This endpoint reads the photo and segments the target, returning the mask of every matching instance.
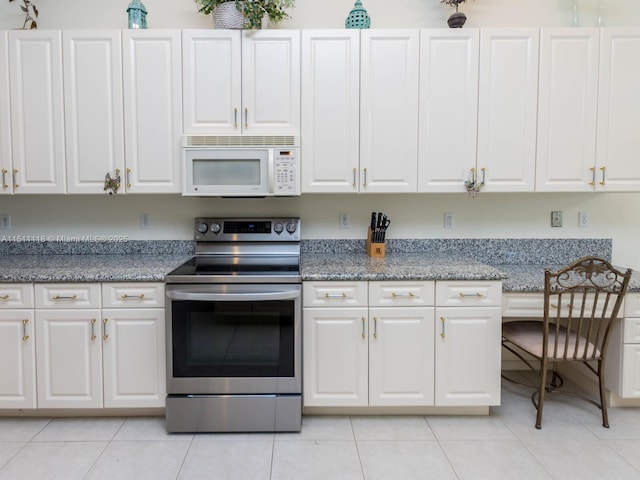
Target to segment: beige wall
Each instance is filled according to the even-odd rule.
[[[463,194],[358,195],[305,195],[299,198],[239,200],[186,198],[177,195],[109,196],[0,196],[0,213],[12,214],[12,231],[0,230],[0,240],[11,235],[127,235],[132,239],[190,239],[192,218],[198,215],[254,215],[269,214],[298,215],[303,218],[303,238],[364,238],[370,211],[385,211],[393,221],[388,235],[393,238],[484,237],[613,237],[614,262],[640,269],[640,194],[481,194],[474,200]],[[468,14],[470,26],[570,26],[572,0],[470,0],[460,8]],[[126,7],[129,0],[32,0],[40,7],[40,28],[126,28]],[[443,27],[451,10],[436,0],[362,0],[371,15],[374,27]],[[292,19],[282,26],[294,28],[341,28],[353,2],[349,0],[298,0]],[[210,26],[210,19],[196,13],[193,0],[143,0],[149,11],[150,28],[197,28]],[[605,26],[640,25],[640,0],[602,0]],[[18,2],[0,1],[0,28],[9,29],[23,24]],[[576,0],[581,27],[596,25],[598,0]],[[550,228],[551,210],[563,210],[564,228]],[[455,212],[457,226],[449,230],[443,228],[443,212]],[[577,228],[578,211],[589,212],[591,224],[590,228]],[[338,214],[350,213],[352,225],[350,229],[338,229]],[[139,213],[151,214],[151,228],[145,231],[139,228]]]

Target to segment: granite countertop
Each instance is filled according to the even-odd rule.
[[[191,255],[180,254],[172,255],[137,254],[122,254],[120,255],[0,255],[0,282],[103,282],[141,282],[145,281],[154,282],[164,282],[165,275],[189,259]]]
[[[301,255],[301,276],[304,281],[342,280],[502,280],[505,276],[499,269],[483,263],[465,258],[446,255],[425,255],[421,253],[391,253],[383,258],[370,258],[364,253],[337,254],[317,253],[306,253]]]

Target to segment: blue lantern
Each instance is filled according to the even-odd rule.
[[[131,1],[127,9],[128,17],[128,29],[147,29],[147,23],[146,19],[147,11],[143,3],[139,0],[131,0]]]
[[[370,18],[366,10],[362,5],[361,0],[356,0],[354,7],[351,11],[345,22],[345,28],[350,29],[354,28],[357,29],[366,29],[370,28]]]

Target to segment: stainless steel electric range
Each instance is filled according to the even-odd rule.
[[[300,222],[298,218],[196,218],[194,226],[196,245],[195,256],[166,276],[166,323],[167,379],[166,426],[168,432],[215,432],[300,431],[302,405],[301,398],[301,279],[299,269],[300,245]]]

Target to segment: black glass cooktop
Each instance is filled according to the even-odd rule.
[[[240,276],[246,275],[255,276],[259,275],[270,276],[299,274],[299,257],[295,256],[270,256],[255,256],[243,257],[225,256],[221,257],[209,256],[200,256],[194,257],[168,274],[170,276]]]

